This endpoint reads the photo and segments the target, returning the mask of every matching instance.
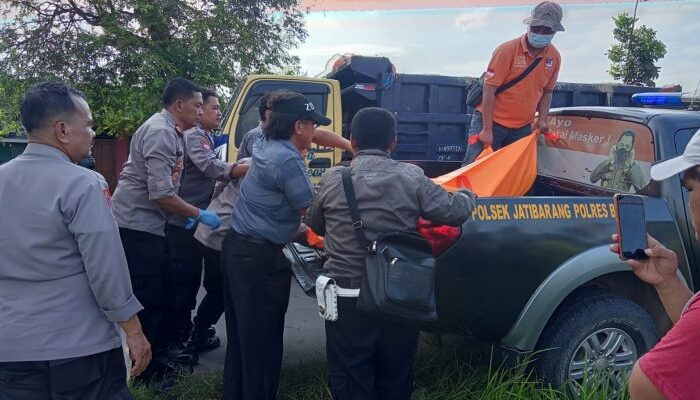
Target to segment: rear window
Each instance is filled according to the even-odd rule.
[[[538,173],[543,176],[567,180],[615,192],[636,193],[641,191],[650,184],[650,168],[654,160],[654,148],[652,131],[646,126],[638,123],[609,119],[566,116],[549,117],[549,128],[559,136],[556,140],[540,138],[538,145]]]

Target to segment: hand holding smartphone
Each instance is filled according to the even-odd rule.
[[[619,255],[621,260],[630,260],[628,259],[641,260],[648,258],[644,250],[648,248],[645,213],[644,208],[644,201],[643,196],[617,193],[613,199],[616,215],[616,220],[619,250]]]

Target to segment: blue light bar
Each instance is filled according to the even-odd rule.
[[[670,93],[664,92],[659,92],[657,93],[638,93],[632,95],[632,101],[638,104],[643,105],[652,105],[675,106],[681,106],[683,105],[681,97],[683,93],[677,92]]]

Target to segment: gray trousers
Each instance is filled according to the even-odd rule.
[[[493,121],[493,140],[492,147],[494,151],[511,144],[520,139],[527,136],[532,133],[532,126],[529,124],[519,128],[508,128]],[[467,150],[463,161],[462,166],[468,165],[474,161],[484,149],[483,143],[480,140],[473,144],[468,144]],[[475,135],[478,135],[483,129],[483,116],[481,112],[474,110],[471,121],[470,127],[468,131],[468,139]]]

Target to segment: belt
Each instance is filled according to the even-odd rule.
[[[285,247],[283,245],[277,244],[270,241],[269,240],[256,237],[249,235],[244,234],[234,231],[233,230],[234,235],[241,239],[242,240],[255,244],[260,245],[264,245],[273,246],[279,248]]]
[[[342,287],[349,288],[355,286],[353,287],[357,287],[359,286],[358,279],[356,278],[340,277],[335,278],[335,276],[333,279],[338,287]],[[359,288],[357,289],[352,289],[355,290],[359,290]]]
[[[348,289],[337,286],[337,296],[340,297],[358,297],[360,292],[360,289]]]

